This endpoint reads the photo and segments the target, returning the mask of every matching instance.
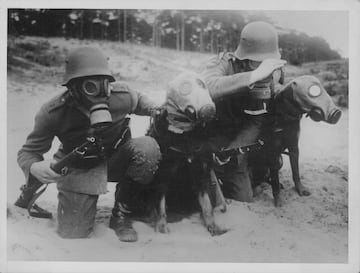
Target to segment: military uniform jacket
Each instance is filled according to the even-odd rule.
[[[223,52],[209,60],[204,71],[203,71],[202,75],[212,98],[216,104],[217,114],[217,120],[224,124],[239,123],[244,115],[244,110],[259,110],[263,105],[251,99],[249,95],[253,86],[250,81],[251,72],[244,72],[244,70],[236,60],[236,56],[230,52]]]
[[[23,171],[28,182],[30,174],[30,168],[33,163],[44,160],[43,155],[50,150],[54,136],[60,140],[61,144],[58,151],[55,155],[55,159],[60,159],[65,155],[84,142],[90,128],[89,114],[76,103],[68,90],[52,99],[43,105],[35,117],[35,124],[33,130],[28,136],[25,143],[19,151],[17,159],[19,165]],[[106,147],[109,148],[117,141],[124,126],[125,117],[129,114],[145,115],[149,115],[152,108],[157,106],[145,96],[129,88],[126,84],[119,82],[114,82],[112,85],[112,92],[109,99],[109,110],[111,114],[113,122],[111,126],[102,137]],[[85,169],[73,169],[65,176],[61,177],[57,184],[58,188],[71,191],[89,194],[100,194],[106,192],[107,176],[107,167],[106,162],[102,162],[93,168]]]
[[[202,74],[208,89],[213,100],[216,101],[223,100],[232,96],[239,94],[245,95],[249,91],[250,81],[251,72],[245,72],[239,73],[236,68],[233,64],[236,58],[233,53],[227,52],[223,52],[216,56],[211,58],[207,64],[205,69]]]

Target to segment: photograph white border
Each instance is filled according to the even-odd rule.
[[[359,104],[360,100],[359,68],[360,56],[360,32],[359,28],[360,2],[356,0],[352,1],[309,0],[295,1],[274,0],[270,1],[254,0],[245,1],[235,0],[208,1],[180,0],[173,1],[165,0],[146,0],[98,1],[92,0],[76,1],[64,0],[60,1],[28,0],[10,0],[1,2],[1,65],[2,93],[0,118],[2,128],[0,137],[2,154],[0,160],[1,169],[0,174],[0,191],[1,195],[0,208],[1,225],[0,232],[0,272],[278,272],[337,272],[360,272],[359,260],[360,230],[360,187],[359,183],[360,171],[359,165],[360,161],[360,132],[359,128],[360,108]],[[6,169],[7,154],[6,150],[7,106],[6,95],[7,91],[6,80],[7,8],[85,8],[143,9],[208,9],[229,10],[233,9],[246,10],[342,10],[349,11],[349,158],[349,260],[347,264],[289,264],[283,263],[279,264],[271,263],[246,264],[228,263],[147,263],[143,262],[135,263],[71,262],[19,262],[7,261],[6,252],[6,189],[7,180]]]

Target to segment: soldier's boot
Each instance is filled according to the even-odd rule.
[[[40,196],[45,189],[46,187],[39,191],[38,191],[44,184],[32,176],[30,175],[29,179],[27,183],[21,186],[20,191],[21,189],[21,193],[20,195],[14,204],[16,206],[27,209],[30,215],[31,216],[41,218],[52,218],[52,214],[48,211],[42,208],[35,203],[36,199]]]
[[[109,227],[114,230],[120,241],[127,242],[134,242],[138,240],[138,236],[132,225],[132,221],[130,217],[131,211],[128,206],[129,201],[131,192],[130,191],[130,183],[125,182],[123,183],[118,183],[116,187],[114,208],[112,210],[112,215],[110,219]]]
[[[40,181],[31,176],[30,177],[28,183],[23,185],[20,187],[21,193],[17,200],[16,199],[15,205],[22,208],[27,208],[34,195],[39,188],[44,184],[40,182]]]

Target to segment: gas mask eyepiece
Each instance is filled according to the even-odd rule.
[[[312,108],[308,114],[309,117],[314,121],[318,122],[322,120],[325,120],[325,116],[323,111],[319,108],[313,108],[313,110]]]
[[[212,120],[215,116],[216,114],[216,110],[214,105],[212,104],[207,104],[203,106],[197,112],[193,106],[187,106],[185,109],[184,113],[190,120],[194,121],[198,119],[199,121],[204,122],[208,122]]]
[[[94,79],[84,79],[81,85],[81,91],[87,96],[96,97],[98,96],[109,97],[111,92],[109,84],[109,80],[105,78],[105,79],[98,80]]]

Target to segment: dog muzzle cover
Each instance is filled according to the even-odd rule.
[[[341,110],[337,108],[333,101],[324,88],[318,79],[312,76],[302,76],[292,81],[290,84],[292,86],[294,99],[298,102],[299,105],[303,110],[312,120],[317,121],[324,121],[330,124],[336,124],[340,120],[341,116]]]
[[[168,112],[169,130],[178,133],[190,131],[199,124],[211,121],[215,116],[216,112],[216,108],[202,79],[196,73],[183,73],[169,83],[167,93],[165,105]]]

